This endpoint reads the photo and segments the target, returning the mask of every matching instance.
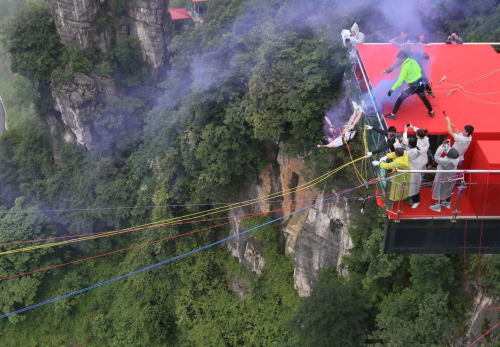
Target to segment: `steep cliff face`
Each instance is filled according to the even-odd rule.
[[[128,0],[122,4],[126,11],[116,14],[117,8],[116,1],[86,0],[48,0],[53,13],[57,29],[63,44],[73,43],[77,48],[82,49],[89,47],[97,47],[104,51],[109,44],[120,35],[130,35],[138,37],[141,43],[143,58],[150,63],[155,72],[167,63],[167,48],[170,36],[170,17],[168,13],[168,0]],[[103,20],[97,25],[98,18]]]
[[[262,245],[254,239],[250,233],[248,233],[230,240],[227,245],[233,256],[237,257],[242,264],[246,267],[248,272],[260,275],[265,266],[265,261],[261,251]],[[270,162],[260,174],[258,178],[253,182],[248,182],[243,190],[239,193],[239,201],[247,201],[256,199],[282,190],[281,185],[279,166]],[[280,208],[281,203],[267,202],[268,201],[250,204],[230,211],[228,215],[239,222],[231,223],[231,235],[238,234],[248,229],[240,222],[248,214],[264,212]],[[280,199],[270,199],[271,201]],[[280,213],[275,215],[282,215]]]
[[[170,17],[168,13],[168,0],[127,0],[123,1],[103,0],[48,0],[62,44],[74,44],[76,48],[81,49],[92,47],[105,51],[110,45],[119,41],[122,36],[135,36],[140,40],[143,59],[150,63],[155,74],[167,63],[167,48],[170,36]],[[55,109],[61,113],[60,121],[62,127],[55,127],[58,117],[47,115],[47,120],[56,144],[58,137],[67,142],[72,142],[84,146],[91,151],[96,146],[92,122],[89,116],[99,104],[106,100],[106,96],[120,94],[113,80],[102,78],[92,74],[88,76],[76,72],[72,81],[52,87],[52,95],[55,101]],[[57,162],[57,154],[53,153]],[[55,131],[61,128],[65,130]]]
[[[95,39],[91,33],[93,30],[92,23],[99,8],[100,0],[49,0],[48,2],[51,7],[58,32],[61,38],[62,44],[74,43],[78,49],[82,49],[96,44]]]
[[[468,281],[472,292],[475,293],[474,299],[477,304],[471,312],[468,312],[468,319],[463,336],[454,339],[452,346],[455,347],[466,347],[468,346],[497,323],[499,315],[497,310],[491,310],[490,307],[498,307],[500,303],[498,299],[492,298],[487,295],[483,295],[479,285],[473,281]],[[500,336],[492,332],[483,339],[478,345],[491,346],[500,341]]]
[[[130,29],[130,34],[139,38],[141,42],[142,48],[143,58],[150,63],[154,70],[161,68],[167,61],[167,47],[170,41],[170,16],[168,13],[168,0],[134,0],[129,7],[128,16],[133,19]]]
[[[72,81],[53,86],[52,93],[55,103],[54,108],[60,112],[62,121],[66,129],[71,130],[64,132],[62,137],[65,142],[73,142],[86,147],[92,151],[94,147],[94,141],[92,131],[92,123],[88,117],[95,109],[99,102],[98,91],[97,85],[93,79],[83,74],[76,72]],[[53,126],[54,121],[53,117],[48,117],[49,125]]]
[[[293,255],[295,287],[300,296],[309,296],[312,286],[321,269],[328,266],[336,266],[341,263],[343,255],[347,254],[352,242],[347,232],[347,227],[354,217],[350,205],[344,200],[333,200],[333,201],[305,210],[285,219],[281,224],[281,231],[284,239],[287,254]],[[240,202],[299,187],[295,192],[286,193],[283,197],[269,199],[276,202],[257,203],[231,211],[229,216],[237,216],[252,213],[265,212],[282,208],[282,211],[273,213],[274,218],[288,214],[301,208],[312,204],[324,195],[333,192],[318,192],[315,188],[301,189],[302,184],[307,183],[301,173],[304,164],[300,158],[290,158],[280,149],[277,155],[276,162],[268,165],[253,182],[249,182],[240,194]],[[265,263],[261,250],[261,246],[249,233],[231,240],[228,244],[228,248],[251,273],[260,274],[265,267]],[[247,230],[239,223],[232,223],[231,228],[231,235]]]
[[[349,224],[355,218],[351,206],[346,199],[342,199],[332,200],[316,206],[308,210],[307,217],[304,223],[303,223],[294,248],[294,277],[295,287],[301,297],[309,296],[315,279],[319,275],[320,270],[328,266],[336,267],[342,263],[342,257],[347,254],[349,250],[353,245],[347,229]],[[320,199],[321,195],[317,197]]]

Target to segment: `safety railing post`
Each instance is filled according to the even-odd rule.
[[[380,117],[377,106],[375,102],[374,98],[371,92],[371,84],[369,83],[364,71],[364,67],[361,63],[359,56],[359,52],[356,52],[357,62],[361,72],[362,72],[363,78],[369,94],[375,111],[380,125],[386,124],[385,125],[387,130],[387,124],[385,123],[385,119]],[[384,123],[382,123],[382,120],[384,120]],[[385,136],[386,140],[387,142],[387,136],[386,138]]]
[[[403,213],[401,207],[404,195],[404,191],[406,183],[406,174],[403,174],[403,180],[400,191],[398,205],[398,209],[395,221],[397,223],[401,222],[400,221],[400,214]]]
[[[455,210],[451,213],[453,213],[451,222],[456,224],[457,216],[460,213],[459,209],[461,202],[463,191],[463,189],[467,188],[464,178],[462,176],[462,181],[460,186],[457,192],[457,200],[455,206]]]

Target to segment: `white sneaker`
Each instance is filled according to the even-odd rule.
[[[414,209],[418,207],[420,203],[421,202],[416,202],[418,203],[414,203],[412,206],[412,209]]]
[[[352,103],[354,111],[355,110],[359,109],[359,106],[353,99]]]
[[[451,202],[444,202],[440,204],[442,205],[440,206],[442,206],[448,209],[451,209]]]
[[[439,212],[441,212],[441,206],[440,204],[436,204],[429,207],[429,208],[434,211]]]

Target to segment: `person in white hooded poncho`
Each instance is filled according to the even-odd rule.
[[[364,44],[365,40],[365,35],[359,31],[359,28],[356,22],[355,22],[351,28],[351,36],[349,37],[351,44],[352,45],[349,53],[350,55],[349,59],[352,64],[356,63],[357,61],[357,45],[360,44]]]
[[[430,209],[441,213],[441,205],[449,209],[451,208],[451,196],[454,190],[456,174],[452,172],[448,173],[436,173],[432,189],[432,199],[436,200],[436,204],[431,206]],[[454,148],[449,149],[445,157],[440,157],[445,150],[442,144],[435,153],[435,161],[438,165],[437,170],[456,170],[459,159],[459,152]]]
[[[416,133],[417,138],[416,143],[415,151],[419,154],[415,156],[410,156],[410,164],[413,170],[426,170],[428,162],[428,157],[427,153],[430,146],[429,140],[427,136],[427,130],[423,130],[413,126],[410,122],[409,126],[405,126],[405,130],[403,134],[403,138],[405,142],[408,142],[408,138],[407,131],[410,126]],[[422,181],[422,174],[412,173],[411,184],[414,187],[410,189],[411,202],[410,200],[409,202],[412,208],[417,208],[420,203],[420,194],[419,194]],[[407,145],[411,148],[410,144]]]
[[[406,200],[408,204],[415,208],[420,204],[420,190],[422,181],[422,177],[420,173],[411,173],[411,177],[409,187],[409,196]],[[417,146],[417,140],[414,138],[409,138],[406,142],[406,147],[405,152],[408,156],[410,164],[411,170],[420,170],[420,157],[422,154],[420,150]]]

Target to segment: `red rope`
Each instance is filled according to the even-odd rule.
[[[498,323],[485,333],[482,335],[480,337],[470,344],[467,346],[470,347],[472,346],[479,341],[493,330],[499,326],[500,324],[500,322]]]
[[[232,221],[231,221],[217,225],[193,231],[183,234],[181,234],[154,241],[118,250],[94,256],[65,263],[60,264],[48,267],[27,272],[0,278],[0,282],[5,280],[22,276],[52,269],[81,262],[105,256],[141,247],[165,241],[172,239],[190,235],[203,231],[229,224],[236,222],[236,218]],[[244,220],[265,214],[277,212],[283,210],[283,208],[273,210],[266,212],[243,215],[241,216],[251,216],[240,220]],[[342,202],[336,202],[332,203],[324,204],[325,205],[330,205],[339,204]],[[289,208],[293,208],[292,206]]]
[[[233,217],[237,217],[246,216],[252,214],[246,214],[244,215],[237,215],[229,217],[229,216],[207,219],[176,223],[172,224],[162,224],[144,227],[140,227],[125,229],[109,231],[92,233],[73,235],[69,235],[57,237],[48,238],[31,240],[17,241],[16,242],[0,243],[0,246],[35,242],[39,242],[59,239],[72,238],[76,238],[86,236],[98,235],[102,234],[113,233],[123,231],[134,231],[153,228],[160,227],[177,225],[194,223],[210,221],[230,218]],[[331,193],[333,194],[326,195],[322,198],[327,198],[336,194],[337,193]],[[226,211],[214,212],[217,213],[225,212]],[[283,200],[284,203],[287,200]]]
[[[197,233],[203,231],[207,230],[232,223],[233,222],[227,222],[225,223],[205,228],[182,234],[177,235],[154,241],[122,249],[102,254],[86,258],[73,261],[52,266],[23,273],[2,278],[0,280],[1,281],[22,276],[52,269],[85,261],[117,253],[137,248],[172,239]],[[244,219],[252,218],[253,217],[248,217]]]
[[[479,309],[484,310],[491,311],[500,309],[500,307],[494,307],[489,304],[484,305],[486,306],[481,306],[481,304],[476,301],[471,292],[470,288],[467,274],[466,255],[466,238],[467,238],[468,204],[467,206],[464,235],[464,255],[463,253],[464,261],[464,275],[467,289],[469,296],[473,302],[475,306],[479,307]],[[478,281],[480,289],[481,294],[481,298],[484,299],[484,292],[483,288],[481,284],[481,257],[482,237],[484,221],[484,213],[486,205],[487,195],[489,184],[489,174],[488,172],[487,180],[487,184],[484,202],[483,209],[483,216],[481,225],[480,238],[479,248],[478,271]],[[489,308],[486,307],[489,306]]]
[[[71,235],[56,237],[42,239],[30,240],[20,241],[0,244],[0,246],[16,244],[25,243],[38,242],[51,240],[69,238],[73,238],[92,235],[96,235],[117,232],[115,231],[107,231],[103,232],[90,233],[86,234]],[[221,217],[209,219],[198,220],[168,224],[163,224],[146,227],[139,227],[135,230],[143,230],[141,229],[160,227],[167,226],[171,226],[194,223],[211,221],[236,217],[241,217],[250,215],[254,214],[244,214],[242,215],[238,215]],[[129,229],[117,230],[120,231],[128,230]],[[135,231],[132,227],[131,231]]]

